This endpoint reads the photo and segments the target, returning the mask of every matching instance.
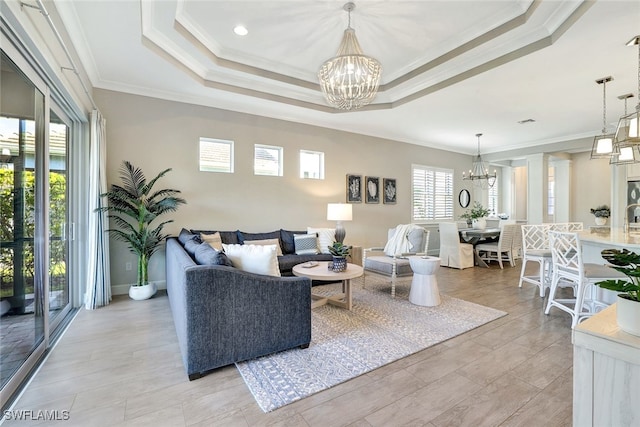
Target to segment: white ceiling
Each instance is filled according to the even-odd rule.
[[[476,133],[482,133],[482,153],[487,153],[593,136],[602,129],[602,86],[594,83],[599,77],[614,76],[607,86],[608,129],[612,131],[625,106],[617,96],[638,91],[638,48],[624,45],[640,32],[640,1],[604,0],[595,2],[547,0],[357,1],[351,22],[365,54],[378,58],[383,67],[381,90],[373,104],[357,112],[342,112],[328,108],[323,99],[315,76],[321,64],[335,54],[347,22],[347,14],[342,8],[345,1],[318,0],[260,1],[147,0],[77,1],[55,2],[94,87],[193,103],[344,130],[467,153],[476,152]],[[238,24],[246,25],[250,33],[243,38],[231,31]],[[630,111],[638,103],[635,96],[629,103]],[[535,123],[517,124],[524,119],[534,119]]]

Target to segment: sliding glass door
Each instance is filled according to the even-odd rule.
[[[0,66],[0,276],[0,379],[3,405],[31,370],[49,345],[49,339],[71,307],[69,248],[69,178],[68,163],[70,138],[72,126],[60,107],[52,99],[49,88],[32,69],[19,67],[3,49]]]

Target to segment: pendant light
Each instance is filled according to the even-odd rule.
[[[614,79],[610,76],[596,80],[596,83],[603,85],[603,120],[602,133],[594,137],[594,139],[591,154],[591,159],[610,158],[613,151],[613,142],[614,134],[607,134],[606,107],[606,84]]]

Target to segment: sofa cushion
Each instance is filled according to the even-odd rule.
[[[289,254],[278,257],[279,268],[282,275],[292,275],[291,270],[295,265],[311,261],[332,261],[332,256],[327,254],[305,255],[301,255]]]
[[[209,230],[201,230],[191,229],[191,232],[197,234],[213,234],[217,232],[219,233],[221,237],[222,243],[229,244],[239,244],[240,242],[238,236],[239,231],[231,231]]]
[[[391,276],[393,269],[393,258],[385,255],[381,256],[375,256],[367,257],[365,263],[365,269],[368,271],[372,271]],[[408,258],[396,258],[396,276],[407,276],[413,274]]]
[[[318,253],[317,243],[317,239],[315,234],[298,234],[294,236],[295,252],[296,255],[314,255]]]
[[[242,244],[263,245],[261,246],[268,245],[276,245],[276,248],[277,256],[281,256],[283,255],[280,244],[280,239],[278,238],[273,238],[275,239],[253,240],[245,240]]]
[[[319,252],[325,254],[329,254],[328,246],[331,246],[335,240],[335,229],[327,228],[317,228],[307,227],[307,233],[310,234],[315,233],[318,237],[317,243]]]
[[[187,241],[191,239],[195,239],[200,237],[196,234],[192,233],[188,230],[184,228],[180,231],[178,238],[178,241],[184,246],[186,242]]]
[[[200,236],[201,241],[208,243],[212,248],[217,250],[220,251],[222,250],[222,241],[221,236],[219,232],[218,232],[211,234],[207,234],[201,233]]]
[[[276,251],[276,245],[269,245],[263,246],[257,245],[223,244],[224,251],[235,267],[241,270],[254,273],[275,276],[281,276],[279,269]]]
[[[238,231],[239,244],[245,244],[245,241],[263,240],[272,239],[280,239],[280,231],[279,230],[270,232],[262,233],[251,233],[240,231]]]
[[[203,241],[195,250],[195,258],[196,262],[200,265],[222,265],[233,266],[227,256],[222,252],[217,250],[210,246],[211,245]]]

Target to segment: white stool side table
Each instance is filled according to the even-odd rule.
[[[440,295],[437,283],[436,273],[440,265],[440,258],[431,256],[408,256],[410,265],[414,273],[410,290],[409,301],[414,304],[424,306],[438,306],[441,302]]]

